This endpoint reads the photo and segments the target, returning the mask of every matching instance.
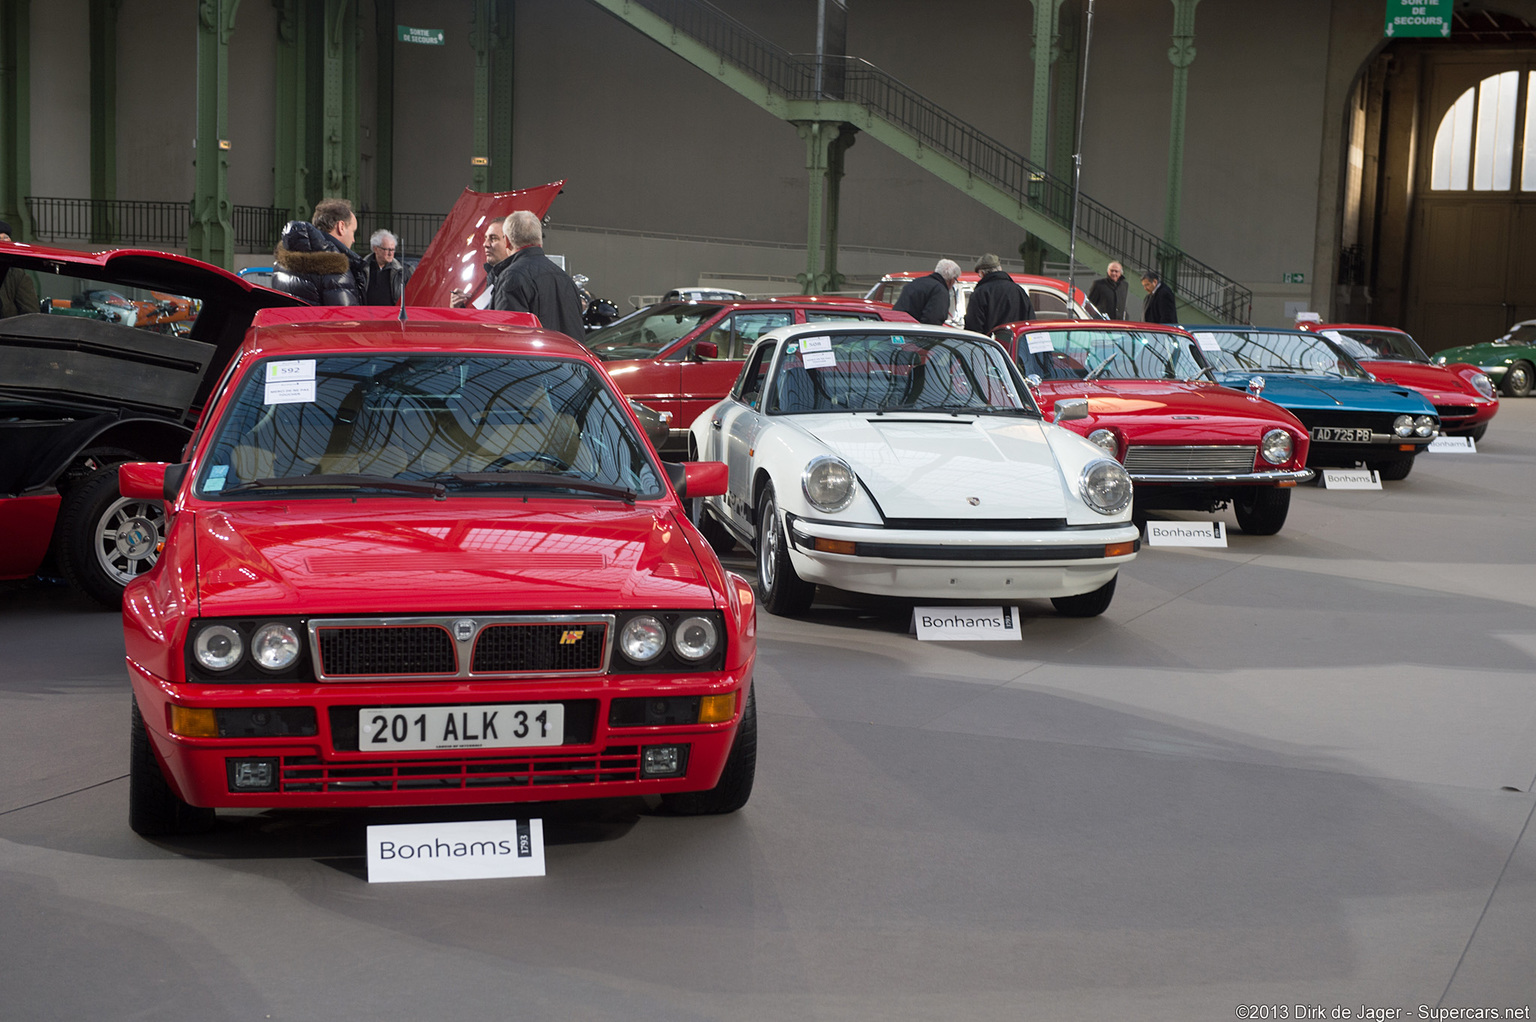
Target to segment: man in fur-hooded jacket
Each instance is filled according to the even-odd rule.
[[[356,305],[364,303],[359,282],[363,275],[364,259],[351,249],[358,220],[345,199],[324,199],[317,205],[311,224],[293,220],[286,225],[274,255],[273,287],[315,305]]]

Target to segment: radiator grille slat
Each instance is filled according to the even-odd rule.
[[[1233,474],[1248,473],[1254,470],[1257,448],[1253,446],[1225,445],[1193,446],[1138,445],[1128,447],[1124,465],[1129,473],[1144,475],[1171,474]]]
[[[313,757],[284,757],[281,768],[280,791],[299,793],[328,793],[408,791],[413,790],[524,789],[541,786],[595,784],[639,780],[639,748],[633,745],[604,748],[600,753],[584,755],[509,756],[492,758],[400,759],[373,759],[360,763],[333,764],[317,763]]]

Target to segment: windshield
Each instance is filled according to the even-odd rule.
[[[1429,358],[1409,336],[1398,331],[1350,330],[1325,330],[1322,334],[1357,360],[1400,361],[1428,363]]]
[[[910,411],[991,411],[1018,414],[1035,414],[1021,394],[1004,352],[993,344],[967,337],[890,333],[799,336],[784,343],[770,391],[773,399],[768,410],[781,413],[840,411],[859,412]]]
[[[188,335],[203,305],[199,300],[167,293],[49,272],[22,270],[36,294],[36,307],[22,308],[19,313],[40,313],[64,317],[74,317],[163,334]]]
[[[1026,375],[1037,375],[1043,380],[1080,380],[1092,373],[1098,379],[1189,379],[1200,373],[1201,365],[1190,352],[1191,342],[1180,335],[1127,330],[1077,329],[1034,331],[1021,334],[1018,344],[1018,364]]]
[[[392,354],[330,355],[259,362],[244,374],[235,397],[223,414],[198,476],[197,495],[213,499],[243,495],[270,497],[276,488],[314,495],[345,488],[390,492],[492,492],[549,490],[559,497],[605,492],[653,500],[664,493],[659,472],[629,416],[596,370],[576,360],[531,357]]]
[[[1536,343],[1536,321],[1526,321],[1515,324],[1505,336],[1498,339],[1495,343],[1528,345]]]
[[[695,303],[658,305],[638,312],[605,328],[588,334],[584,344],[605,361],[655,357],[676,341],[694,331],[697,327],[720,311],[721,306]]]
[[[1353,360],[1333,347],[1319,335],[1301,331],[1191,329],[1206,360],[1217,372],[1256,372],[1326,375],[1344,378],[1366,378]]]

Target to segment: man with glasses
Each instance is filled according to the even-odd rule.
[[[398,239],[391,231],[381,229],[374,232],[370,238],[372,257],[366,261],[365,304],[398,306],[401,302],[405,285],[412,271],[397,259]]]

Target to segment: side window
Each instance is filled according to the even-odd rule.
[[[1037,290],[1030,290],[1029,295],[1037,320],[1046,320],[1065,319],[1069,318],[1067,304],[1063,297],[1051,291]]]
[[[855,312],[842,312],[807,310],[805,314],[805,322],[811,323],[858,320],[879,320],[879,314]]]
[[[757,345],[747,360],[732,392],[733,397],[752,408],[759,408],[762,388],[775,346],[770,343]]]
[[[736,312],[733,317],[736,346],[731,349],[731,354],[727,355],[723,346],[720,356],[738,359],[745,358],[752,345],[764,334],[775,328],[792,324],[794,320],[794,313],[789,310],[766,310]]]
[[[698,336],[695,340],[694,344],[689,346],[690,357],[696,357],[693,353],[698,342],[706,342],[717,345],[719,359],[732,359],[733,329],[732,331],[733,317],[728,315],[722,318]]]

